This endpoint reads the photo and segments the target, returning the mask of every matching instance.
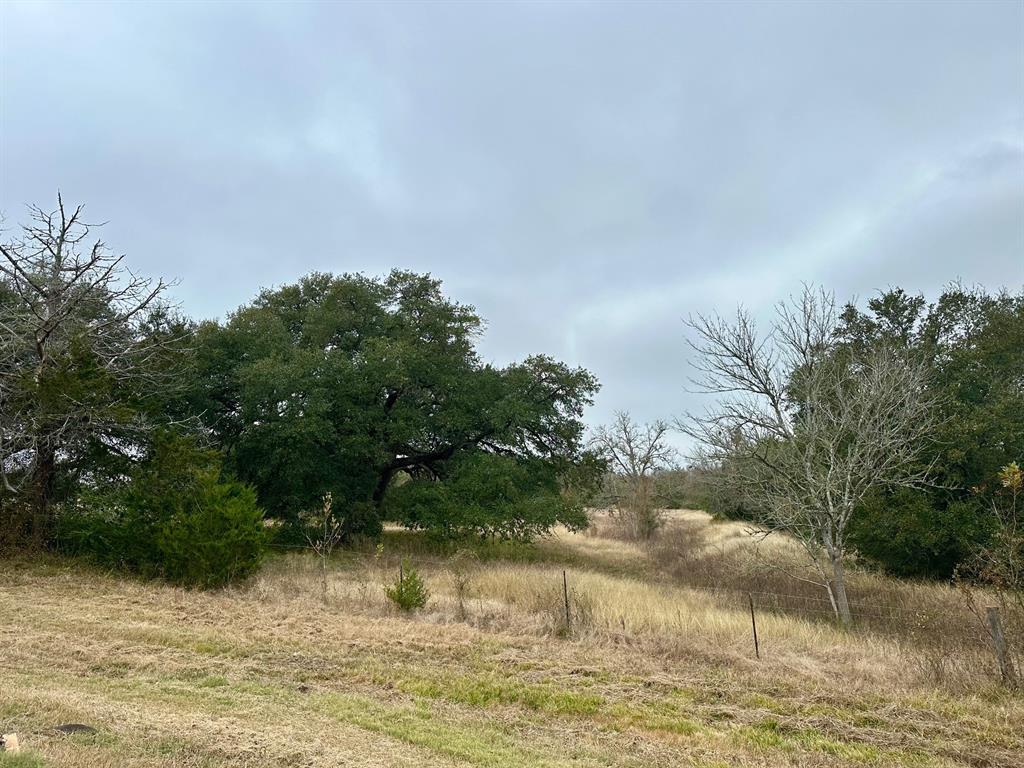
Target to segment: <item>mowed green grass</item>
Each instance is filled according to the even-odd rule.
[[[381,596],[390,568],[371,554],[345,553],[332,568],[329,602],[321,604],[315,561],[300,555],[279,556],[248,586],[203,594],[112,577],[64,561],[0,563],[0,732],[18,731],[26,753],[0,757],[0,766],[484,766],[496,768],[523,766],[1011,766],[1024,764],[1024,702],[991,684],[969,691],[938,686],[912,671],[908,657],[886,639],[851,635],[783,618],[769,625],[766,658],[752,659],[741,610],[666,585],[644,553],[631,545],[564,534],[531,553],[493,551],[475,567],[461,608],[445,563],[424,556],[422,566],[434,595],[425,611],[409,616],[392,611]],[[549,586],[565,562],[590,611],[568,635],[554,623]],[[689,617],[675,626],[654,615],[685,599]],[[96,735],[60,736],[52,727],[70,721],[97,727]],[[625,631],[610,618],[625,611],[615,600],[633,603]]]

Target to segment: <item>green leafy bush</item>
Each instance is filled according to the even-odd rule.
[[[878,492],[865,499],[855,512],[850,525],[850,541],[862,558],[893,575],[905,577],[951,578],[956,568],[972,550],[987,540],[991,532],[981,513],[982,505],[978,499],[957,500],[945,505],[937,505],[932,494],[916,489],[898,489],[892,492]]]
[[[165,433],[156,436],[148,459],[138,466],[127,485],[112,492],[82,496],[73,511],[63,517],[60,540],[64,550],[88,557],[104,565],[153,577],[163,577],[182,585],[206,588],[219,586],[248,575],[258,567],[264,551],[265,539],[262,510],[257,506],[255,493],[249,486],[222,479],[219,454],[197,447],[193,440]]]
[[[385,589],[386,596],[403,611],[411,611],[425,606],[429,598],[429,593],[422,578],[415,569],[403,564],[403,568],[398,580]]]
[[[162,526],[157,538],[165,577],[181,584],[202,587],[216,587],[249,575],[258,567],[263,555],[262,511],[257,505],[255,491],[250,487],[235,482],[225,483],[212,478],[205,478],[197,485],[195,503],[180,510]]]

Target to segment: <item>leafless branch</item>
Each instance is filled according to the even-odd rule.
[[[848,549],[846,532],[853,511],[869,492],[879,487],[916,485],[926,481],[928,468],[919,461],[935,423],[934,408],[927,390],[927,371],[922,364],[890,348],[878,347],[856,355],[836,344],[837,306],[831,294],[805,286],[800,296],[778,306],[775,323],[766,335],[759,336],[753,320],[741,309],[732,323],[717,317],[700,316],[689,322],[698,339],[690,345],[697,353],[698,384],[703,391],[721,396],[717,403],[701,415],[689,414],[679,422],[679,429],[700,442],[703,460],[722,469],[722,476],[763,512],[762,524],[797,536],[814,562],[830,563],[827,582],[843,620],[849,620],[843,580],[843,561]]]

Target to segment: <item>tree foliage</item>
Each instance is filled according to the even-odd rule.
[[[311,273],[294,284],[264,291],[222,323],[198,323],[174,314],[164,300],[165,282],[138,277],[92,233],[79,208],[67,208],[59,197],[56,211],[31,208],[31,222],[0,248],[0,542],[52,547],[59,524],[63,544],[113,564],[194,584],[209,584],[246,573],[258,559],[260,514],[249,483],[266,509],[301,535],[311,512],[330,498],[330,538],[379,533],[385,513],[407,525],[447,536],[476,535],[528,538],[559,524],[584,525],[583,503],[600,473],[599,462],[582,445],[582,413],[599,387],[591,373],[539,355],[503,367],[484,362],[474,348],[484,323],[472,307],[449,300],[431,276],[396,271],[384,278]]]
[[[347,534],[379,531],[382,508],[413,524],[445,528],[436,515],[412,514],[414,494],[434,495],[451,509],[458,502],[480,511],[479,498],[500,499],[502,514],[516,516],[506,525],[497,525],[493,509],[481,517],[477,530],[501,533],[534,529],[540,520],[560,521],[557,504],[546,517],[532,513],[518,496],[530,485],[545,491],[554,503],[553,481],[584,460],[581,413],[598,388],[591,373],[539,356],[501,368],[483,362],[473,348],[483,323],[472,307],[453,302],[442,295],[440,282],[428,276],[396,271],[383,280],[357,275],[310,274],[295,284],[263,292],[256,300],[235,312],[224,325],[207,324],[200,329],[196,365],[205,388],[199,397],[205,420],[238,475],[255,486],[268,513],[290,521],[331,492]],[[485,461],[503,476],[504,496],[482,481],[475,468]],[[398,476],[413,481],[393,505],[383,505]]]
[[[709,462],[736,473],[730,484],[753,501],[763,524],[793,534],[803,545],[844,624],[851,620],[845,585],[845,561],[851,550],[848,528],[856,510],[871,493],[883,488],[914,486],[925,479],[927,470],[918,460],[933,425],[933,403],[925,388],[927,368],[895,346],[879,344],[857,349],[836,347],[837,320],[833,295],[806,288],[797,300],[779,305],[776,322],[764,337],[758,334],[752,319],[741,309],[732,323],[717,317],[700,317],[691,323],[698,337],[694,345],[702,388],[721,397],[705,415],[690,416],[681,426],[702,444]]]
[[[561,523],[572,529],[585,528],[587,520],[581,497],[567,491],[555,465],[538,458],[524,458],[476,451],[464,453],[446,468],[444,483],[422,477],[398,484],[388,492],[383,509],[383,515],[410,528],[424,530],[444,539],[456,539],[468,536],[493,536],[504,539],[528,540]]]
[[[929,470],[929,482],[912,487],[879,486],[868,492],[854,510],[849,525],[849,544],[861,557],[897,575],[948,578],[994,535],[991,501],[998,488],[992,480],[1005,465],[1024,453],[1024,293],[994,292],[952,284],[933,303],[896,287],[871,298],[861,307],[850,302],[841,311],[829,344],[839,358],[858,359],[880,348],[895,350],[926,372],[923,387],[932,402],[935,425],[932,439],[922,446],[915,471]],[[706,507],[720,515],[756,519],[763,513],[751,497],[726,480],[739,475],[738,465],[725,458],[700,468],[706,487]]]
[[[199,447],[194,439],[165,431],[156,432],[149,455],[135,467],[126,484],[84,494],[61,520],[61,548],[90,558],[106,566],[164,578],[188,586],[217,587],[250,574],[261,561],[265,536],[262,511],[257,505],[254,491],[249,487],[222,477],[219,453]]]
[[[707,448],[704,461],[683,474],[672,472],[664,422],[637,426],[624,414],[585,445],[582,416],[599,387],[592,374],[539,354],[505,366],[488,363],[475,349],[484,324],[473,307],[450,300],[431,276],[396,270],[384,278],[316,273],[262,293],[221,322],[196,323],[175,313],[165,300],[166,283],[137,276],[94,233],[94,229],[59,197],[56,210],[30,209],[30,222],[0,245],[0,545],[53,546],[57,530],[82,551],[109,551],[108,562],[194,584],[216,584],[250,571],[259,558],[263,508],[301,539],[313,510],[325,510],[317,541],[378,534],[386,519],[442,537],[485,536],[528,539],[561,524],[577,529],[586,523],[584,507],[611,463],[620,510],[636,510],[632,534],[643,537],[656,527],[659,498],[670,492],[676,504],[701,497],[718,514],[763,520],[801,537],[843,615],[842,562],[851,551],[899,575],[951,576],[1006,543],[1006,519],[992,514],[1007,491],[992,479],[1024,453],[1024,294],[950,286],[932,303],[896,288],[838,310],[830,294],[807,292],[761,337],[743,311],[731,323],[714,316],[695,320],[704,386],[721,397],[717,408],[680,425]]]
[[[898,575],[949,577],[976,547],[983,545],[993,530],[988,510],[997,487],[992,481],[1002,467],[1024,454],[1024,293],[988,293],[954,284],[946,288],[933,304],[895,288],[869,300],[864,311],[847,304],[842,314],[837,339],[853,354],[882,344],[899,348],[928,368],[927,387],[937,405],[936,436],[919,460],[931,468],[931,485],[910,490],[879,492],[866,499],[855,515],[853,543],[862,554]]]
[[[1000,470],[996,478],[998,487],[991,496],[989,511],[993,532],[986,544],[975,551],[968,563],[969,569],[982,581],[1005,595],[1011,596],[1020,608],[1024,611],[1024,472],[1017,462],[1012,462]]]

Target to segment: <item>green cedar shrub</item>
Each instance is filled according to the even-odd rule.
[[[425,607],[429,598],[429,593],[422,578],[416,570],[403,562],[402,572],[397,580],[390,586],[385,588],[386,596],[402,610],[406,612]]]
[[[85,556],[106,567],[133,572],[148,577],[161,577],[188,587],[214,588],[248,576],[259,566],[264,553],[266,537],[262,514],[252,487],[222,478],[219,453],[199,448],[191,438],[160,432],[154,438],[149,457],[136,468],[128,484],[112,491],[83,494],[73,509],[62,517],[60,544],[65,551]]]

